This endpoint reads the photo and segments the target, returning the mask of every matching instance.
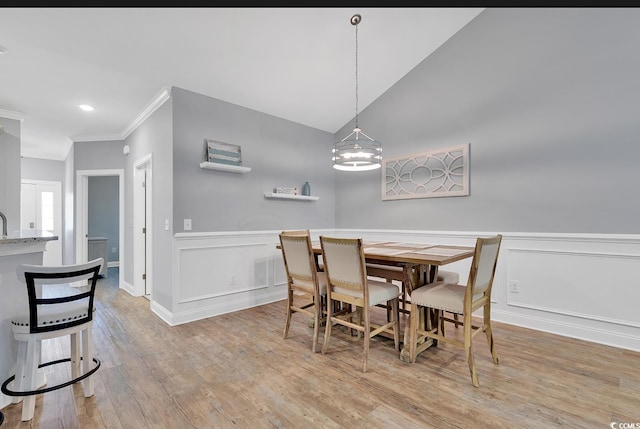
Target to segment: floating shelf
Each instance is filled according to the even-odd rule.
[[[317,196],[307,196],[287,194],[277,193],[266,193],[264,194],[265,198],[282,199],[302,200],[309,201],[314,201],[319,199],[319,197]]]
[[[209,162],[200,162],[200,168],[206,169],[210,169],[224,171],[239,173],[246,173],[251,171],[250,167],[230,165],[226,164]]]

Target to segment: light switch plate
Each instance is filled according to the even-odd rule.
[[[187,231],[191,230],[192,228],[192,220],[190,219],[184,219],[184,230]]]

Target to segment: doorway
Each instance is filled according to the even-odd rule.
[[[28,180],[26,179],[21,181],[21,216],[20,229],[24,231],[44,231],[49,232],[58,237],[58,240],[47,241],[46,250],[43,255],[43,265],[53,266],[62,265],[62,225],[61,182],[55,181],[50,181]]]
[[[124,170],[120,169],[113,170],[77,170],[76,175],[76,233],[75,237],[76,243],[76,263],[88,262],[88,243],[89,229],[88,215],[89,211],[88,206],[89,200],[88,196],[89,184],[89,177],[102,176],[118,176],[118,197],[119,205],[118,216],[119,220],[118,225],[118,232],[120,247],[124,242]],[[121,289],[123,285],[124,261],[124,252],[120,250],[118,263],[119,269],[119,286]]]

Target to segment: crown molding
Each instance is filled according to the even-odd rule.
[[[171,92],[171,87],[164,87],[138,115],[121,133],[121,139],[124,140],[139,126],[160,107],[170,98]]]
[[[18,120],[22,122],[24,119],[25,114],[22,112],[12,111],[8,110],[0,109],[0,117],[5,117],[3,118]]]
[[[70,138],[73,143],[80,142],[106,141],[117,141],[124,140],[121,134],[117,133],[112,134],[94,135],[83,135],[73,136]]]
[[[124,140],[166,101],[170,98],[171,92],[171,87],[163,87],[161,91],[147,104],[131,123],[118,134],[90,135],[80,135],[71,137],[73,142],[108,141],[117,141]]]

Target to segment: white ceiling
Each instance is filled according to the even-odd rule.
[[[72,141],[121,140],[128,127],[163,88],[175,86],[333,133],[355,116],[355,27],[350,24],[351,15],[361,13],[362,21],[358,26],[359,108],[360,112],[481,12],[481,8],[32,8],[0,8],[0,46],[7,50],[0,58],[0,116],[22,118],[22,156],[61,160],[65,158]],[[78,104],[92,104],[96,110],[88,114],[78,108]]]

